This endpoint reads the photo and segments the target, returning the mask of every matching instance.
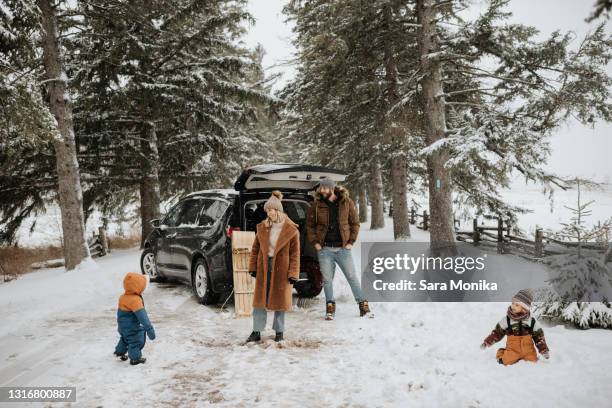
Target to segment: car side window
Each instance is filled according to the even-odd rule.
[[[198,215],[201,209],[202,204],[203,200],[188,200],[183,203],[178,220],[178,227],[193,227],[197,226]]]
[[[184,202],[180,202],[171,209],[166,216],[163,221],[163,224],[168,226],[170,227],[174,227],[177,225],[182,208],[183,208]]]
[[[211,226],[221,218],[229,205],[229,203],[219,200],[205,199],[203,204],[199,219],[199,226]]]

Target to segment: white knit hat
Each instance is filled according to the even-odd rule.
[[[281,212],[283,212],[283,208],[282,203],[281,201],[283,196],[281,192],[277,190],[274,190],[271,195],[269,199],[265,202],[264,206],[264,210],[273,209],[275,209]]]

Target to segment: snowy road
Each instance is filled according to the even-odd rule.
[[[433,303],[373,304],[375,319],[359,319],[357,308],[349,299],[345,282],[337,280],[339,292],[337,319],[331,323],[322,319],[324,306],[321,298],[287,316],[286,342],[281,346],[272,341],[273,332],[269,329],[262,344],[242,345],[251,330],[251,319],[234,319],[230,312],[197,304],[187,287],[171,284],[152,284],[144,296],[149,315],[156,328],[158,338],[144,347],[147,364],[134,367],[111,357],[117,339],[115,317],[116,301],[121,291],[121,278],[128,270],[137,270],[139,252],[119,251],[97,261],[98,270],[64,273],[58,269],[32,273],[14,282],[0,285],[0,385],[77,386],[77,407],[149,406],[290,407],[294,406],[323,407],[508,407],[512,406],[541,407],[609,406],[611,400],[612,330],[578,331],[558,326],[545,328],[552,359],[534,364],[522,363],[509,367],[500,366],[494,362],[494,349],[482,351],[477,347],[504,313],[507,305],[500,303]],[[372,234],[365,225],[360,238],[364,240],[382,240],[391,238],[390,228]],[[427,238],[418,230],[416,239]]]

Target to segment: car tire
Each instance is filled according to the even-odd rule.
[[[154,251],[150,248],[145,248],[141,256],[140,263],[141,271],[143,275],[148,275],[151,282],[162,282],[166,279],[159,274],[156,262],[156,257]]]
[[[317,286],[314,281],[310,280],[306,281],[301,281],[295,284],[294,287],[297,293],[300,298],[313,298],[320,294],[322,290],[322,286]]]
[[[198,300],[198,302],[204,305],[210,305],[216,303],[218,299],[218,295],[212,291],[211,283],[209,275],[203,258],[198,258],[194,263],[192,267],[192,277],[191,281],[194,294]]]

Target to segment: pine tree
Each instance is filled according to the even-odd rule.
[[[591,15],[585,21],[590,22],[602,16],[609,19],[609,14],[612,7],[612,0],[597,0],[595,4],[595,9]]]
[[[308,159],[325,164],[343,163],[351,175],[347,181],[357,192],[366,184],[372,208],[371,229],[384,227],[384,198],[385,184],[393,185],[394,233],[396,239],[405,239],[410,235],[406,194],[414,179],[408,177],[408,172],[421,164],[415,156],[418,150],[419,123],[411,113],[418,111],[408,98],[400,98],[398,87],[414,70],[416,55],[416,45],[410,29],[414,24],[409,5],[397,0],[361,1],[338,0],[334,1],[291,1],[284,11],[295,22],[296,44],[299,54],[298,76],[281,94],[287,102],[288,113],[286,123],[291,127],[294,140],[301,140]]]
[[[543,261],[550,269],[552,273],[551,284],[553,288],[546,288],[538,292],[539,301],[536,305],[535,313],[571,323],[582,328],[597,327],[612,327],[612,308],[610,302],[612,294],[612,263],[608,256],[610,242],[601,242],[612,226],[612,218],[602,224],[588,225],[586,220],[591,214],[590,206],[595,201],[581,202],[581,188],[595,185],[586,180],[575,178],[569,183],[577,188],[577,201],[575,207],[566,207],[573,213],[568,223],[562,223],[562,229],[554,234],[556,238],[576,245],[568,249],[567,253],[546,256]],[[598,242],[602,244],[602,250],[595,250]]]
[[[422,105],[424,117],[425,143],[430,148],[427,160],[430,223],[430,241],[433,248],[444,248],[454,243],[454,233],[452,195],[453,188],[451,172],[446,166],[449,157],[448,152],[444,147],[431,150],[431,146],[439,145],[445,140],[447,128],[446,109],[444,96],[442,66],[438,55],[441,51],[438,38],[437,28],[438,10],[441,6],[434,0],[418,0],[416,4],[419,28],[419,39],[420,69],[422,73],[421,86]]]
[[[506,0],[491,0],[480,16],[465,21],[459,12],[467,6],[466,2],[425,0],[414,3],[399,1],[295,1],[289,3],[286,12],[295,22],[299,64],[297,78],[282,94],[288,105],[287,123],[294,138],[302,141],[303,156],[327,163],[344,163],[351,172],[368,175],[373,212],[372,227],[382,214],[382,191],[392,191],[387,187],[379,188],[381,178],[388,182],[388,171],[399,168],[393,164],[409,163],[407,182],[418,190],[418,180],[426,181],[429,192],[432,245],[443,245],[454,242],[453,213],[469,207],[479,213],[495,214],[511,221],[524,209],[504,203],[499,190],[509,187],[510,176],[518,172],[528,180],[542,184],[546,192],[566,187],[562,179],[542,169],[549,155],[549,140],[554,131],[572,116],[589,126],[599,119],[610,120],[610,78],[604,69],[610,59],[611,39],[600,25],[573,49],[572,34],[553,33],[548,39],[537,41],[535,28],[507,22]],[[391,178],[394,192],[401,183],[398,176]]]
[[[57,17],[57,5],[48,0],[37,0],[37,4],[41,11],[43,62],[46,77],[45,81],[49,109],[56,120],[57,132],[53,140],[57,166],[59,204],[62,217],[62,230],[65,266],[66,270],[71,270],[78,266],[82,261],[90,256],[89,249],[85,236],[85,225],[82,201],[82,190],[77,155],[70,97],[67,88],[67,78],[64,66],[63,51],[60,41]]]
[[[39,70],[35,69],[39,61],[36,37],[39,29],[40,13],[32,1],[7,1],[0,9],[0,120],[2,124],[0,128],[0,244],[14,242],[16,231],[24,219],[44,208],[48,190],[57,190],[55,171],[55,163],[51,141],[56,133],[55,128],[55,120],[44,103],[39,84]]]
[[[66,82],[73,100],[76,143],[84,190],[83,199],[87,216],[97,207],[108,213],[121,211],[129,203],[140,204],[143,239],[150,229],[149,220],[159,217],[159,202],[196,189],[229,186],[252,152],[262,152],[261,160],[268,159],[266,145],[272,136],[272,122],[265,136],[250,134],[264,129],[256,129],[255,122],[267,120],[265,113],[276,111],[277,102],[269,96],[269,89],[256,74],[262,72],[260,62],[252,51],[240,46],[240,38],[250,17],[245,11],[245,2],[228,0],[129,2],[116,0],[62,3],[58,13],[58,29],[66,46]],[[0,221],[3,225],[0,238],[6,242],[14,239],[16,230],[26,217],[36,211],[43,211],[47,200],[54,198],[56,172],[50,151],[52,138],[26,139],[23,135],[36,135],[31,129],[20,130],[19,126],[39,127],[38,133],[45,134],[45,126],[55,121],[46,108],[47,116],[37,114],[34,104],[24,100],[22,109],[12,103],[20,94],[11,91],[7,105],[15,112],[3,111],[13,124],[0,141],[5,148],[0,154],[0,167],[10,171],[10,176],[1,178]],[[28,39],[32,56],[41,51],[33,36],[38,31],[38,10],[31,1],[9,2],[15,18],[13,22],[3,17],[2,34],[6,24],[14,44]],[[21,96],[35,97],[40,75],[34,63],[24,64],[20,71],[0,79],[34,79]],[[30,10],[36,15],[30,32],[21,15]],[[2,49],[3,59],[12,48]],[[6,66],[13,70],[16,64],[11,61]],[[20,114],[26,119],[19,123]],[[11,137],[19,133],[20,139]]]
[[[47,0],[35,1],[10,1],[2,9],[2,59],[13,65],[2,68],[12,71],[2,81],[3,99],[7,98],[10,107],[2,113],[9,117],[6,137],[13,140],[2,140],[10,145],[2,158],[2,166],[15,166],[21,160],[14,157],[16,153],[27,152],[31,155],[41,151],[49,143],[53,148],[57,184],[43,179],[37,182],[55,187],[62,216],[62,227],[65,264],[67,270],[73,269],[90,255],[85,236],[84,217],[82,207],[82,192],[72,119],[72,109],[67,83],[57,14],[63,5]],[[2,240],[12,241],[19,223],[34,210],[42,207],[43,192],[37,190],[40,184],[33,186],[27,182],[25,188],[20,185],[23,181],[32,182],[31,175],[49,174],[48,159],[26,166],[30,172],[25,172],[21,169],[12,170],[11,178],[18,174],[27,180],[3,180],[0,190],[13,193],[9,197],[12,202],[4,202],[2,206],[2,220],[5,225]],[[39,86],[44,87],[45,95],[40,95]],[[40,46],[34,39],[36,34],[40,37]],[[34,136],[26,135],[32,129]],[[43,135],[43,140],[34,140]],[[40,100],[46,100],[45,106]],[[42,72],[38,69],[42,64]]]
[[[510,176],[518,172],[528,180],[543,185],[545,191],[566,187],[562,179],[542,169],[549,156],[549,141],[554,131],[572,117],[587,125],[593,125],[598,119],[609,121],[612,113],[609,90],[612,82],[604,67],[610,60],[611,39],[601,24],[572,49],[573,34],[556,32],[543,41],[535,41],[536,28],[506,22],[510,15],[505,9],[507,0],[492,0],[481,15],[468,21],[461,19],[456,11],[465,5],[461,2],[425,2],[436,12],[438,24],[434,32],[439,44],[436,49],[422,57],[431,69],[439,67],[444,88],[430,94],[431,103],[444,105],[445,127],[438,140],[430,140],[424,152],[431,160],[435,152],[446,154],[443,169],[452,176],[446,183],[455,191],[455,209],[463,207],[475,208],[478,213],[494,214],[513,221],[517,212],[527,210],[506,204],[501,198],[500,190],[509,187]],[[429,181],[435,192],[440,179],[440,190],[444,189],[445,180],[435,177]],[[443,198],[445,215],[452,209],[449,196]],[[446,216],[444,226],[449,236],[452,224]],[[435,217],[431,208],[432,223]]]
[[[83,31],[72,40],[72,72],[81,107],[77,115],[82,162],[95,181],[88,202],[102,204],[110,199],[108,192],[120,189],[131,195],[138,186],[141,211],[142,240],[147,236],[151,228],[149,221],[159,217],[161,199],[202,188],[227,186],[240,168],[241,156],[249,152],[253,145],[252,138],[247,133],[250,123],[256,120],[255,105],[272,102],[265,89],[249,84],[247,76],[255,67],[251,52],[238,45],[243,23],[249,19],[244,1],[217,0],[208,2],[188,0],[179,1],[127,2],[117,0],[82,2],[77,13],[85,17],[72,22]]]

